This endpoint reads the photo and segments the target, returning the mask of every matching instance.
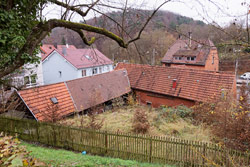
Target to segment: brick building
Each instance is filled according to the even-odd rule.
[[[173,67],[189,68],[193,69],[202,70],[219,71],[219,61],[217,49],[214,45],[212,41],[208,39],[206,40],[192,41],[194,40],[187,40],[179,39],[170,47],[165,55],[161,61],[164,66]]]
[[[141,65],[137,64],[131,64],[119,63],[116,68],[116,70],[125,68],[127,70],[132,90],[135,92],[138,102],[144,104],[151,105],[154,107],[158,107],[162,105],[173,106],[184,105],[188,106],[192,106],[197,102],[204,102],[215,101],[222,97],[226,93],[231,92],[235,94],[236,92],[236,88],[235,75],[232,73],[224,72],[220,72],[200,70],[188,69],[158,66]]]

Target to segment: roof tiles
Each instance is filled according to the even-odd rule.
[[[222,89],[226,90],[230,90],[234,89],[235,75],[229,73],[206,71],[202,71],[198,70],[177,68],[158,66],[154,66],[133,64],[129,64],[119,63],[115,69],[127,69],[129,78],[131,84],[131,88],[143,90],[162,94],[179,97],[191,100],[204,102],[217,99],[221,97]],[[176,80],[177,84],[176,88],[173,88],[173,80]]]
[[[126,69],[125,71],[123,68],[122,70],[118,70],[109,72],[103,74],[95,75],[90,77],[86,77],[64,82],[48,85],[26,89],[18,91],[19,95],[28,107],[37,120],[42,121],[47,121],[52,118],[51,116],[52,112],[59,119],[68,115],[76,111],[81,111],[123,95],[131,91]],[[59,103],[57,104],[52,103],[51,98],[56,97]],[[55,111],[55,106],[58,106]]]
[[[162,62],[168,63],[185,64],[204,65],[207,59],[210,49],[216,49],[212,41],[208,39],[209,40],[200,40],[196,42],[197,41],[191,41],[191,48],[189,45],[189,40],[183,40],[179,39],[170,47],[165,55],[162,60]],[[175,57],[195,57],[197,58],[193,61],[188,61],[184,58],[181,60],[175,59]]]
[[[74,112],[75,110],[74,104],[69,93],[65,84],[66,83],[59,83],[55,84],[49,85],[44,86],[36,87],[19,91],[18,92],[21,97],[26,104],[29,108],[29,109],[33,114],[36,118],[37,120],[42,121],[43,121],[47,119],[51,119],[53,118],[48,118],[48,112],[55,112],[56,116],[56,117],[60,118]],[[56,97],[58,101],[58,107],[56,111],[52,111],[50,110],[54,105],[50,99],[50,98],[55,97]]]

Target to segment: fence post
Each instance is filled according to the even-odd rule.
[[[152,163],[152,136],[150,136],[150,153],[149,162]]]
[[[36,129],[37,141],[39,142],[40,141],[39,134],[39,123],[37,121],[36,125]]]
[[[205,166],[205,160],[207,147],[207,143],[203,143],[203,156],[204,156],[202,160],[202,165]]]
[[[105,131],[105,154],[107,154],[108,150],[108,138],[107,131]]]

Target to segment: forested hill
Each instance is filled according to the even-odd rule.
[[[113,20],[117,21],[121,26],[123,25],[125,30],[129,35],[133,37],[141,28],[148,18],[152,12],[147,10],[127,9],[126,13],[115,11],[117,12],[112,12],[86,21],[88,24],[93,25],[98,27],[102,27],[112,31],[119,35],[121,33],[121,29],[118,28],[116,23]],[[158,11],[152,19],[146,28],[147,33],[157,30],[162,30],[167,31],[171,33],[175,33],[178,28],[184,25],[189,25],[202,27],[205,23],[201,21],[196,21],[191,18],[179,15],[171,12],[165,11]],[[66,41],[67,43],[76,45],[78,47],[85,47],[78,35],[70,30],[67,30],[63,28],[57,28],[52,31],[49,37],[48,37],[42,42],[47,43],[53,43],[62,44]],[[97,47],[101,47],[102,43],[107,39],[101,39],[96,43]],[[91,33],[87,35],[92,35]]]
[[[100,27],[104,27],[110,30],[111,29],[117,29],[117,25],[110,19],[108,17],[112,18],[112,19],[117,21],[120,25],[124,25],[126,31],[129,32],[133,31],[134,33],[138,31],[144,24],[153,11],[146,10],[128,9],[126,13],[120,12],[114,12],[108,13],[97,18],[91,19],[87,21],[87,23]],[[147,30],[150,31],[158,29],[166,28],[170,30],[174,31],[180,26],[184,24],[194,25],[198,25],[202,26],[206,24],[205,23],[201,21],[197,21],[192,19],[192,18],[187,17],[167,11],[158,11],[154,16],[147,27]]]

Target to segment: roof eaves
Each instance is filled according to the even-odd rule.
[[[24,99],[22,97],[18,92],[15,88],[15,90],[16,92],[21,99],[24,103],[25,105],[34,117],[36,120],[37,122],[38,120],[32,111],[26,103]]]

